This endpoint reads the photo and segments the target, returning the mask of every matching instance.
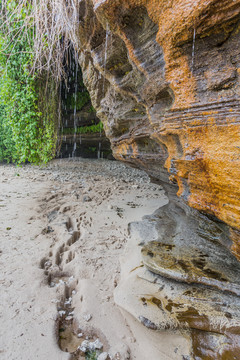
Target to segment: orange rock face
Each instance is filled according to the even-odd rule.
[[[193,228],[192,233],[200,233],[201,238],[216,240],[228,249],[240,260],[240,58],[240,0],[194,0],[81,0],[80,5],[80,18],[79,37],[80,61],[86,85],[91,95],[92,102],[104,124],[106,134],[110,139],[113,152],[116,158],[145,169],[154,180],[162,183],[168,193],[172,209],[178,208],[202,222],[203,217],[206,225]]]
[[[110,115],[105,111],[105,125],[111,139],[114,153],[117,158],[139,163],[144,167],[145,157],[139,144],[140,134],[135,134],[143,124],[141,132],[156,143],[156,152],[152,151],[152,157],[157,157],[159,147],[163,146],[167,153],[167,157],[163,166],[169,171],[170,180],[178,183],[178,196],[183,197],[187,204],[196,209],[215,216],[230,226],[234,231],[232,251],[239,257],[238,243],[240,240],[235,230],[240,230],[240,176],[239,77],[240,73],[239,30],[240,1],[224,1],[220,3],[213,0],[180,1],[148,0],[108,0],[104,1],[94,0],[92,9],[95,13],[91,19],[84,18],[86,25],[94,22],[94,26],[86,31],[82,45],[88,48],[94,61],[94,66],[106,79],[105,94],[100,90],[98,96],[104,96],[107,103],[106,89],[111,88],[118,94],[132,97],[134,103],[134,124],[125,118],[126,126],[122,126],[123,119],[118,119],[118,113],[113,113],[112,126],[106,120]],[[98,36],[100,42],[96,48],[92,41]],[[90,72],[87,82],[91,84],[93,80]],[[120,128],[116,137],[113,127]],[[109,32],[108,40],[104,35]]]

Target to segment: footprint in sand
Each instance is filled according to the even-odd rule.
[[[73,249],[70,248],[80,239],[80,232],[76,230],[74,230],[67,241],[63,243],[59,246],[54,255],[54,250],[49,251],[49,257],[45,257],[41,259],[40,264],[40,268],[46,270],[44,271],[48,271],[52,266],[54,262],[49,258],[55,258],[55,263],[59,268],[61,264],[62,264],[64,259],[66,264],[71,262],[75,257],[75,253]],[[66,224],[68,231],[72,226],[72,222],[70,218],[68,218],[68,220]]]

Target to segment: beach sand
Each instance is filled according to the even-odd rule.
[[[0,244],[0,285],[1,289],[0,312],[1,319],[0,334],[0,360],[41,360],[84,359],[84,351],[77,350],[84,340],[97,344],[103,352],[102,359],[173,360],[183,359],[183,352],[188,353],[188,341],[178,334],[160,333],[147,328],[116,304],[114,300],[114,292],[138,266],[142,266],[137,249],[138,244],[129,244],[129,223],[141,220],[144,215],[150,215],[168,201],[161,187],[152,183],[144,172],[134,169],[116,161],[77,159],[53,160],[47,167],[0,165],[0,225],[1,229]]]

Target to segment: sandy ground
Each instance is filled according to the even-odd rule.
[[[46,167],[25,166],[21,168],[8,165],[0,165],[0,226],[1,230],[0,243],[0,285],[1,289],[0,312],[1,319],[0,334],[0,360],[60,359],[85,359],[84,349],[78,350],[83,344],[84,339],[94,344],[103,343],[98,346],[104,352],[99,359],[175,360],[183,359],[182,354],[187,352],[187,342],[177,335],[160,334],[146,328],[128,314],[115,305],[114,292],[118,287],[121,277],[121,282],[125,281],[126,273],[131,273],[138,264],[133,253],[133,247],[129,243],[128,224],[154,212],[158,208],[166,204],[167,200],[161,187],[151,184],[148,177],[142,172],[114,161],[74,159],[76,160],[56,160]]]

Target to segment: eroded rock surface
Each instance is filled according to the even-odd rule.
[[[130,234],[130,245],[127,249],[122,261],[122,266],[125,270],[121,283],[115,292],[115,300],[117,304],[138,319],[143,325],[151,330],[172,332],[181,331],[186,337],[190,336],[192,343],[191,357],[197,360],[201,359],[208,360],[238,359],[240,355],[239,343],[240,339],[240,302],[238,290],[238,276],[234,278],[240,269],[240,265],[233,255],[230,261],[228,249],[214,241],[207,251],[197,236],[194,240],[195,245],[187,249],[185,240],[177,237],[173,238],[163,236],[162,227],[158,225],[164,220],[165,206],[153,215],[146,216],[143,221],[132,223],[129,228]],[[133,265],[130,253],[137,254],[138,259]]]
[[[173,0],[168,2],[161,0],[80,0],[79,35],[80,62],[85,83],[90,93],[92,102],[99,118],[103,121],[106,135],[110,139],[114,157],[146,170],[153,180],[161,183],[167,192],[170,202],[162,213],[162,219],[157,219],[160,245],[156,243],[147,244],[143,251],[144,263],[155,273],[175,279],[179,302],[167,295],[173,303],[180,304],[184,296],[178,287],[185,286],[192,292],[193,287],[208,289],[210,298],[218,296],[227,300],[233,295],[237,305],[239,300],[238,263],[231,254],[240,260],[240,134],[239,130],[240,58],[240,1],[188,0]],[[219,352],[218,359],[234,359],[235,340],[239,330],[238,318],[229,318],[227,328],[235,329],[230,332],[219,324],[212,327],[207,308],[199,308],[195,305],[193,319],[205,325],[191,326],[195,358],[212,359],[217,346],[227,343],[229,348]],[[155,251],[154,259],[146,255],[150,246]],[[177,323],[180,328],[186,321],[186,314]],[[200,302],[195,298],[188,303],[188,308]],[[204,347],[212,335],[211,344],[204,354]],[[207,295],[201,302],[212,305]],[[174,245],[174,249],[169,256],[168,247]],[[222,307],[219,311],[219,319],[224,316]]]
[[[198,0],[190,3],[184,0],[166,4],[162,1],[99,1],[81,0],[80,8],[79,46],[82,50],[80,58],[85,83],[90,91],[92,102],[104,124],[106,133],[110,139],[115,156],[145,169],[152,177],[166,183],[176,183],[173,192],[178,194],[184,202],[194,208],[217,218],[228,226],[232,243],[225,244],[238,256],[238,239],[240,227],[239,196],[239,142],[239,74],[240,70],[239,32],[240,6],[239,1],[225,1],[220,4],[213,1]]]

